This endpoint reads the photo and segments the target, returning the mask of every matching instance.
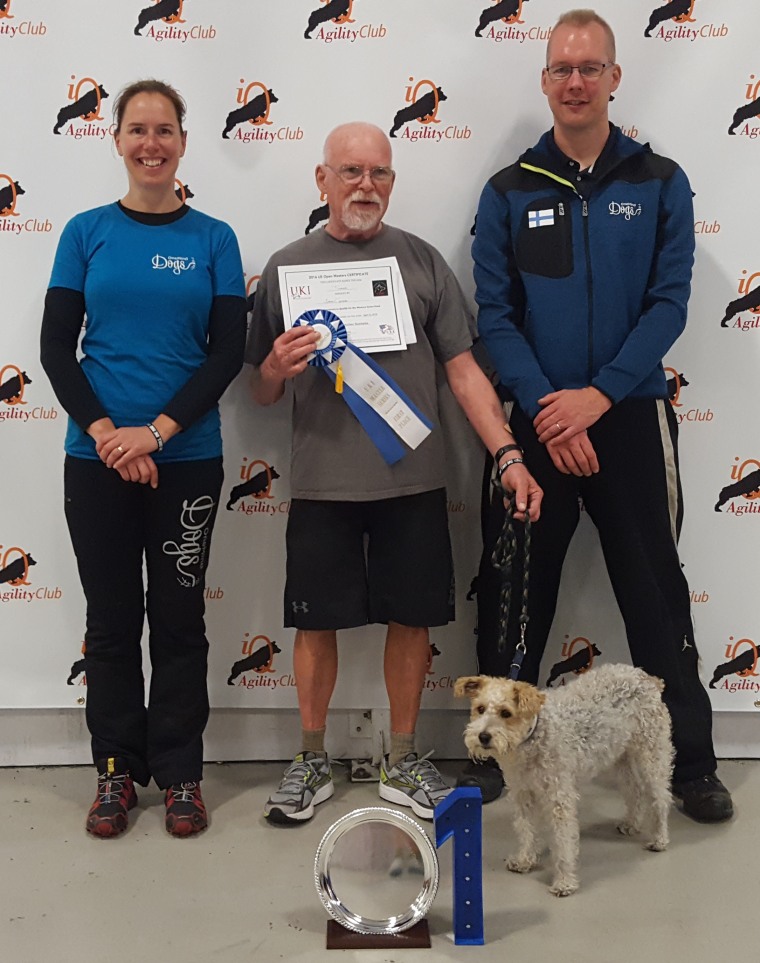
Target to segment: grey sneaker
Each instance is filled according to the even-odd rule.
[[[314,806],[333,796],[334,788],[329,760],[324,756],[311,752],[304,752],[297,755],[285,772],[279,787],[268,800],[264,809],[264,815],[270,822],[284,824],[309,820],[314,814]]]
[[[431,753],[419,758],[416,753],[411,753],[391,768],[387,769],[387,761],[384,756],[381,763],[379,793],[381,798],[399,805],[409,806],[418,817],[432,820],[435,807],[452,791],[428,757]]]

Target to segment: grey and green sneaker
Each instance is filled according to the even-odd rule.
[[[418,817],[432,820],[435,807],[452,791],[428,757],[431,753],[419,758],[416,753],[410,753],[393,767],[387,769],[387,760],[384,756],[381,763],[379,793],[381,798],[399,805],[409,806]]]
[[[264,815],[270,822],[284,824],[309,820],[314,814],[314,806],[324,801],[333,795],[334,789],[329,761],[326,756],[307,751],[298,754],[286,770],[279,787],[268,800],[264,809]]]

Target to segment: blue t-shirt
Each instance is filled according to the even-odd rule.
[[[174,222],[152,226],[136,221],[114,203],[76,215],[62,231],[49,285],[83,292],[86,308],[85,330],[81,343],[81,365],[96,395],[117,427],[151,423],[206,359],[210,307],[215,296],[246,296],[242,264],[236,237],[227,224],[192,209]],[[218,406],[171,439],[162,452],[152,455],[157,463],[218,457],[222,450]],[[71,418],[64,445],[68,455],[96,460],[95,443]]]

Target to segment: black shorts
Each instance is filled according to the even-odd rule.
[[[365,502],[331,501],[292,499],[286,532],[287,570],[284,609],[284,626],[308,630],[334,630],[391,621],[407,626],[422,627],[443,625],[454,619],[454,581],[445,489],[439,489],[418,494]]]

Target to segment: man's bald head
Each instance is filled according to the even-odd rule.
[[[367,122],[356,121],[343,124],[336,127],[328,134],[323,147],[323,163],[335,167],[349,162],[343,158],[353,151],[369,148],[387,153],[387,159],[380,166],[391,166],[392,160],[392,149],[390,141],[385,132],[375,125]]]

